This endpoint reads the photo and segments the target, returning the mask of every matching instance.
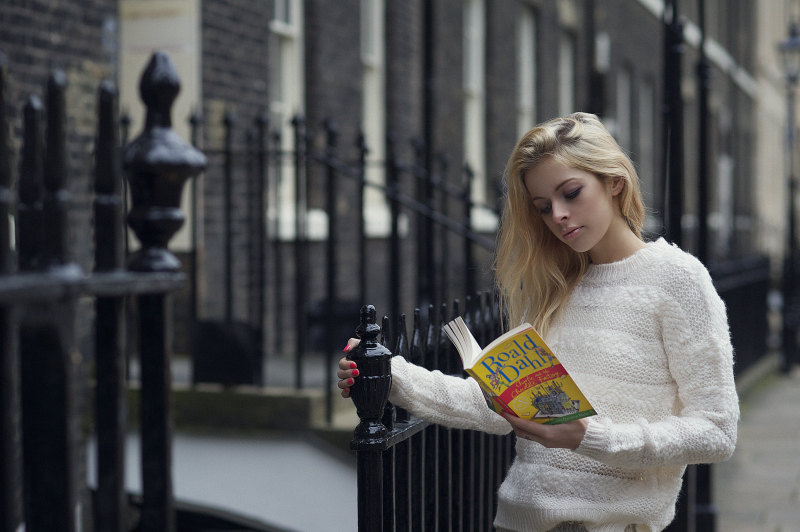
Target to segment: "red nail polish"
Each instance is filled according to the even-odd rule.
[[[354,369],[352,373],[354,377],[358,376],[359,375],[359,371],[358,369]]]
[[[344,352],[348,352],[351,348],[352,347],[348,344],[343,350]]]
[[[354,384],[354,380],[353,378],[349,378],[347,382],[349,384],[347,385],[351,385]]]
[[[350,365],[350,367],[351,369],[355,369],[357,365],[356,364],[355,362],[351,362]]]

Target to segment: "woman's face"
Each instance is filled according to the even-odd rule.
[[[627,225],[621,215],[615,198],[623,188],[622,179],[618,180],[611,185],[607,185],[596,176],[588,172],[566,166],[552,158],[548,158],[524,174],[524,184],[536,208],[546,225],[556,237],[577,252],[588,252],[594,262],[608,262],[607,257],[614,255],[615,245],[622,235],[619,231],[628,230]]]

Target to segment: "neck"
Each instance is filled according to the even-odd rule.
[[[645,243],[628,227],[627,222],[621,217],[616,217],[608,231],[605,241],[601,244],[589,251],[589,256],[593,264],[604,264],[618,261],[629,257],[644,247]]]

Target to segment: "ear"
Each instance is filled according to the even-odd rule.
[[[620,194],[624,190],[625,184],[625,179],[620,176],[613,176],[610,181],[610,189],[612,196],[616,196]]]

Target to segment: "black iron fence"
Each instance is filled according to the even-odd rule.
[[[224,384],[266,384],[270,358],[284,357],[294,360],[293,375],[284,382],[307,388],[306,359],[324,357],[324,387],[334,387],[334,358],[352,331],[351,317],[366,299],[381,301],[397,317],[403,310],[472,292],[489,285],[489,266],[494,245],[493,232],[482,233],[474,229],[473,216],[477,209],[497,218],[497,209],[472,198],[474,174],[469,167],[454,168],[441,156],[434,157],[434,167],[425,167],[426,149],[414,140],[404,147],[387,139],[385,160],[372,160],[362,134],[343,144],[334,123],[327,120],[314,129],[299,115],[292,122],[289,149],[280,134],[263,115],[244,125],[227,113],[218,124],[206,123],[195,115],[190,121],[195,142],[202,138],[218,139],[203,150],[210,159],[202,190],[193,182],[193,246],[187,261],[192,276],[189,345],[195,382],[220,382]],[[372,211],[386,215],[384,231],[375,237],[375,219],[369,218],[370,201],[380,202]],[[312,235],[312,213],[324,220],[322,235]],[[425,257],[426,269],[419,266],[419,257]]]
[[[399,355],[427,368],[454,374],[462,373],[460,359],[442,329],[446,316],[459,315],[458,301],[450,308],[444,305],[438,313],[432,307],[428,309],[429,320],[421,319],[419,311],[415,311],[412,333],[408,337],[404,315],[400,319],[392,335],[388,318],[383,318],[383,327],[377,326],[375,307],[366,305],[361,311],[361,322],[357,330],[363,344],[350,356],[358,363],[361,374],[358,385],[352,388],[352,396],[361,421],[355,430],[351,446],[358,456],[358,529],[362,531],[397,530],[443,530],[476,531],[491,530],[497,503],[497,490],[513,458],[514,435],[495,436],[473,431],[449,429],[413,417],[387,402],[391,381],[389,361],[392,356]],[[486,296],[480,296],[474,301],[468,300],[463,316],[480,342],[487,343],[499,331],[499,320],[493,302]]]
[[[94,236],[94,267],[86,273],[71,254],[67,157],[66,76],[58,70],[50,77],[44,102],[32,95],[24,107],[18,176],[13,163],[11,127],[6,116],[7,65],[0,54],[0,331],[0,424],[0,532],[70,531],[87,529],[120,532],[133,529],[156,532],[207,530],[210,522],[226,523],[226,530],[258,530],[217,516],[204,519],[201,510],[175,505],[172,488],[170,382],[167,301],[170,294],[186,286],[187,279],[167,244],[184,220],[178,204],[185,181],[203,170],[206,156],[180,139],[171,128],[171,107],[179,89],[179,80],[167,56],[157,52],[144,71],[139,89],[148,113],[143,131],[120,152],[116,89],[105,83],[99,88],[93,186],[93,231],[79,234]],[[125,494],[126,358],[128,343],[137,344],[140,367],[142,496],[133,498]],[[123,166],[131,194],[127,222],[140,241],[140,249],[125,264],[122,177]],[[93,337],[90,350],[79,349],[78,322],[92,320]],[[126,331],[128,302],[132,302],[138,314],[136,330]],[[86,479],[87,461],[96,461],[96,484],[91,486]],[[88,456],[86,442],[93,435],[96,439],[96,456]],[[94,313],[77,312],[85,300],[93,303]]]
[[[361,385],[353,387],[351,392],[360,420],[350,446],[358,455],[359,531],[426,530],[490,531],[496,507],[496,492],[514,455],[514,435],[500,437],[469,431],[453,430],[416,419],[387,402],[391,381],[389,359],[396,354],[426,368],[463,376],[460,359],[441,328],[445,322],[461,313],[456,300],[451,308],[444,304],[436,317],[435,308],[429,307],[427,324],[416,310],[410,340],[406,332],[405,316],[401,314],[396,333],[391,334],[391,319],[384,317],[382,328],[377,325],[374,306],[363,307],[357,333],[366,348],[350,356],[359,363]],[[715,285],[727,305],[738,376],[766,355],[767,321],[767,294],[770,283],[769,259],[756,256],[715,264],[711,269]],[[698,464],[687,468],[673,523],[667,528],[671,532],[715,530],[717,512],[713,498],[712,465]],[[483,294],[467,301],[463,315],[482,346],[500,334],[497,306],[492,298]]]

